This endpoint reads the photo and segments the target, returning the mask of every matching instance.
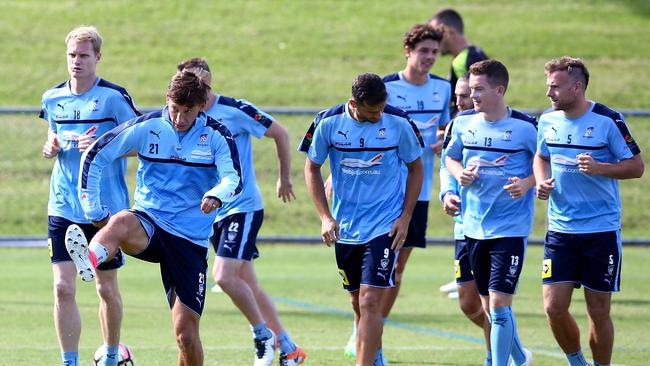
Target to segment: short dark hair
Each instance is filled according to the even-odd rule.
[[[458,33],[463,34],[464,32],[464,27],[462,18],[460,14],[455,10],[451,8],[446,8],[441,10],[434,14],[430,20],[436,20],[441,23],[447,27],[454,28]]]
[[[403,39],[403,44],[411,49],[414,49],[418,43],[422,41],[427,39],[439,42],[441,41],[443,37],[444,31],[442,27],[435,27],[428,24],[416,24],[408,31],[404,34]]]
[[[469,75],[486,75],[488,83],[493,87],[502,86],[507,90],[509,79],[509,75],[507,69],[504,64],[494,59],[480,61],[471,65],[469,71]]]
[[[589,72],[583,60],[579,58],[575,58],[568,56],[564,56],[558,59],[552,59],[545,64],[545,72],[549,74],[556,71],[566,71],[573,81],[581,81],[584,85],[584,89],[586,89],[589,81]]]
[[[211,71],[207,62],[204,57],[194,57],[184,61],[177,65],[177,71],[181,71],[185,69],[194,68],[199,68],[209,72]]]
[[[212,81],[211,72],[208,64],[205,58],[199,57],[195,57],[184,61],[177,65],[177,71],[181,71],[186,70],[193,72],[195,74],[205,82],[210,85]]]
[[[368,105],[376,105],[385,102],[388,96],[385,85],[381,77],[372,73],[364,73],[357,76],[354,81],[352,87],[352,98],[358,103]]]
[[[188,70],[183,70],[177,72],[172,78],[168,87],[167,96],[175,103],[185,106],[191,107],[201,105],[207,102],[209,93],[211,89],[209,85],[200,78],[194,73]]]

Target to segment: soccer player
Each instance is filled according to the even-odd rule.
[[[443,37],[442,28],[435,28],[427,24],[416,24],[403,35],[403,50],[406,61],[405,68],[400,72],[388,75],[383,78],[388,94],[387,104],[405,110],[420,131],[426,147],[422,156],[423,169],[423,183],[410,223],[405,243],[400,250],[395,269],[395,286],[386,290],[382,313],[384,320],[388,317],[398,295],[404,271],[409,257],[413,248],[426,248],[427,215],[433,184],[435,154],[439,154],[442,143],[441,136],[450,117],[449,110],[449,103],[451,96],[451,89],[448,81],[429,73],[436,61],[439,45]],[[355,348],[355,330],[346,345],[346,354],[353,355]]]
[[[640,178],[645,170],[639,148],[630,133],[621,114],[601,104],[588,100],[585,95],[590,73],[581,59],[564,56],[545,63],[547,91],[553,109],[539,118],[538,147],[534,162],[538,198],[550,201],[548,209],[548,230],[545,242],[542,278],[544,305],[549,324],[556,340],[566,355],[569,365],[588,365],[581,351],[579,328],[569,309],[574,289],[583,286],[589,324],[589,342],[595,366],[610,365],[614,339],[614,329],[610,311],[612,292],[619,292],[622,254],[621,235],[621,204],[618,187],[618,179]]]
[[[441,158],[440,179],[440,198],[443,203],[443,209],[446,213],[454,218],[455,258],[454,262],[457,290],[456,295],[459,301],[459,306],[467,318],[483,330],[487,348],[485,366],[491,366],[492,358],[490,344],[490,322],[482,307],[481,301],[471,269],[463,227],[461,212],[460,188],[459,184],[449,173],[445,165],[445,149],[451,137],[452,122],[446,127],[447,137],[444,142]],[[455,93],[458,112],[467,111],[466,114],[474,113],[472,101],[470,97],[469,76],[463,74],[456,84]]]
[[[270,116],[245,100],[238,100],[225,96],[210,93],[204,110],[206,114],[226,126],[233,135],[240,156],[243,176],[243,187],[241,195],[233,201],[224,204],[217,214],[211,241],[216,253],[213,271],[214,280],[229,296],[249,322],[253,331],[256,354],[255,365],[269,365],[273,362],[276,336],[280,347],[280,362],[282,366],[297,365],[303,362],[307,354],[292,341],[290,336],[283,328],[272,300],[257,281],[252,260],[260,256],[255,241],[263,220],[264,212],[260,191],[257,185],[252,155],[251,136],[258,138],[265,136],[275,140],[279,169],[279,177],[277,181],[277,197],[288,203],[295,198],[292,186],[290,158],[289,135],[286,128]],[[210,86],[212,81],[210,67],[203,58],[193,58],[178,64],[178,70],[190,70]]]
[[[79,183],[79,197],[85,213],[100,229],[89,245],[81,229],[74,224],[66,231],[66,246],[83,280],[92,280],[96,267],[113,259],[119,248],[126,253],[142,260],[160,264],[160,272],[172,315],[173,327],[179,349],[178,365],[203,365],[203,352],[199,335],[199,322],[204,305],[209,237],[217,210],[223,204],[236,199],[242,188],[240,163],[235,143],[227,127],[202,113],[211,88],[193,73],[182,70],[173,76],[167,91],[165,109],[134,119],[110,131],[97,140],[83,155]],[[137,152],[139,163],[134,208],[114,213],[105,206],[99,181],[106,167],[121,156],[132,151]]]
[[[536,131],[535,120],[508,107],[504,100],[509,78],[506,67],[497,60],[485,60],[470,66],[469,84],[475,113],[456,117],[451,128],[451,138],[446,149],[445,166],[460,184],[461,212],[471,268],[484,310],[490,315],[492,327],[490,337],[493,366],[505,366],[511,353],[515,365],[529,365],[533,355],[523,348],[518,340],[515,317],[511,305],[523,264],[528,234],[531,228],[533,216],[533,193],[530,189],[535,182],[532,172],[532,162],[535,151]]]
[[[467,73],[471,65],[476,62],[488,59],[488,57],[481,48],[474,46],[466,37],[464,33],[464,24],[461,16],[456,10],[449,8],[445,8],[433,15],[429,22],[433,26],[442,26],[444,29],[443,39],[440,43],[440,52],[444,55],[450,55],[454,57],[451,66],[449,77],[452,90],[455,90],[455,86],[459,78]],[[452,112],[456,107],[454,104],[455,100],[452,99]]]
[[[67,66],[70,79],[46,91],[43,95],[40,117],[48,121],[48,136],[42,150],[43,158],[55,159],[50,185],[50,196],[48,206],[48,244],[53,273],[54,301],[54,322],[61,352],[63,365],[77,365],[81,320],[75,298],[76,290],[76,278],[75,267],[65,248],[65,230],[73,223],[79,225],[88,237],[92,237],[97,230],[85,216],[77,197],[77,183],[81,155],[97,137],[136,116],[138,112],[126,90],[97,76],[96,67],[101,58],[102,38],[94,26],[78,26],[65,37],[67,60]],[[117,282],[117,268],[123,265],[122,253],[117,253],[116,257],[98,267],[96,287],[100,298],[99,317],[108,358],[113,360],[116,366],[122,310],[122,304]],[[124,159],[118,159],[107,167],[100,183],[103,188],[103,200],[113,212],[129,207],[129,197],[125,179],[126,163]]]
[[[381,354],[378,350],[381,343],[383,298],[387,289],[395,285],[395,263],[406,238],[408,227],[422,183],[422,149],[424,144],[417,128],[403,111],[386,104],[387,94],[384,82],[375,74],[365,73],[356,77],[352,87],[352,96],[347,102],[319,113],[302,141],[300,150],[308,154],[305,166],[305,177],[308,189],[322,221],[321,232],[323,241],[329,246],[334,243],[338,268],[344,287],[349,293],[355,316],[358,320],[357,331],[356,364],[363,366],[383,364]],[[328,207],[320,168],[329,156],[332,177],[333,197],[333,213]],[[406,163],[408,174],[404,176],[400,168]]]

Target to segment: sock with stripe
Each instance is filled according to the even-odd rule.
[[[511,309],[508,305],[504,307],[496,308],[491,309],[491,317],[492,321],[491,332],[491,338],[492,360],[493,364],[498,365],[507,365],[514,342],[515,334],[515,325],[513,321]]]
[[[568,361],[570,366],[589,366],[581,350],[579,350],[579,351],[571,353],[566,353],[566,357]]]

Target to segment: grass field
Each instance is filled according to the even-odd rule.
[[[342,353],[351,327],[351,313],[346,293],[340,289],[340,281],[335,267],[333,250],[322,246],[297,246],[267,245],[261,248],[262,258],[255,263],[262,284],[275,300],[283,322],[294,339],[309,352],[309,366],[353,365]],[[452,278],[452,247],[431,247],[425,250],[417,250],[411,258],[402,290],[384,334],[384,346],[391,365],[479,365],[484,355],[479,329],[466,320],[455,303],[438,292],[438,287]],[[0,350],[0,365],[52,365],[58,362],[58,349],[52,321],[51,275],[47,250],[43,249],[1,249],[3,264],[0,268]],[[136,357],[136,365],[170,365],[175,363],[177,352],[157,266],[128,257],[127,266],[120,270],[120,282],[125,310],[122,341],[130,346]],[[615,349],[613,363],[617,365],[647,365],[650,358],[648,323],[650,316],[650,295],[647,290],[650,274],[646,269],[650,256],[650,251],[625,247],[622,292],[614,296],[612,311],[616,329]],[[225,294],[208,293],[201,329],[207,365],[250,365],[252,361],[252,345],[249,327]],[[533,351],[535,366],[564,365],[561,353],[548,329],[542,307],[540,277],[541,247],[530,247],[514,306],[522,342]],[[89,364],[92,353],[101,342],[97,317],[97,300],[93,285],[78,281],[78,298],[83,324],[80,352],[82,364]],[[585,307],[581,291],[576,291],[572,307],[582,330],[582,345],[587,349]]]

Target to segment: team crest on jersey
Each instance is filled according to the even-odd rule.
[[[384,137],[386,132],[386,129],[384,128],[380,128],[378,131],[378,136],[380,137]]]
[[[512,131],[513,130],[507,130],[504,132],[503,139],[501,140],[506,141],[511,141]]]
[[[592,138],[593,137],[593,133],[594,127],[590,127],[592,126],[588,127],[587,128],[585,132],[584,137],[588,138]]]
[[[91,111],[98,111],[98,108],[99,100],[95,99],[92,102]]]
[[[206,142],[208,138],[208,134],[201,134],[199,139],[201,143],[202,142]]]
[[[435,103],[440,102],[440,100],[441,100],[438,92],[434,92],[432,97],[432,101]]]

